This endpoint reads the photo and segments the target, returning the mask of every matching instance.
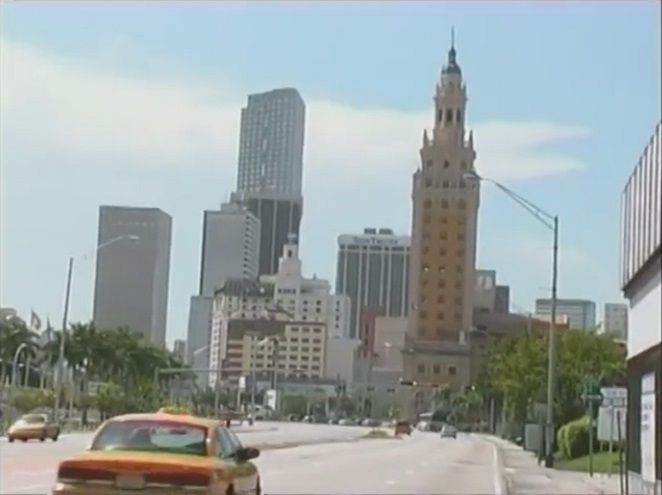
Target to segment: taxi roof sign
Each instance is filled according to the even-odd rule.
[[[177,415],[190,415],[189,411],[183,408],[174,406],[166,406],[168,407],[163,407],[158,410],[158,413],[162,414]]]

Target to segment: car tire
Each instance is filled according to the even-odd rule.
[[[27,441],[27,438],[24,438],[20,440],[24,443],[28,442]]]
[[[46,438],[46,436],[43,436],[39,438],[40,442],[45,442]]]
[[[12,437],[8,437],[8,441],[9,443],[13,443],[15,439]]]
[[[52,437],[52,441],[55,442],[57,442],[59,437],[59,432],[56,432],[54,436]]]

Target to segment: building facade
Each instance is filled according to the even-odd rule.
[[[407,315],[409,302],[408,291],[410,240],[409,236],[396,236],[391,229],[373,229],[367,228],[362,235],[341,235],[338,239],[337,273],[335,287],[336,293],[347,295],[351,301],[351,311],[348,338],[359,338],[359,319],[363,307],[383,308],[385,314],[394,318]]]
[[[279,259],[283,251],[284,246],[292,236],[298,239],[303,211],[303,198],[299,195],[287,194],[264,189],[260,191],[240,192],[232,194],[231,201],[242,205],[258,218],[260,225],[260,241],[258,267],[258,275],[270,275],[277,272]]]
[[[604,332],[611,335],[620,340],[627,340],[628,331],[628,305],[623,303],[607,303],[604,305],[603,328]]]
[[[455,49],[453,45],[449,51],[447,64],[443,67],[434,98],[434,127],[431,135],[424,131],[420,153],[421,164],[413,176],[412,199],[413,209],[410,284],[410,306],[406,348],[403,355],[404,374],[407,380],[436,385],[467,386],[470,379],[468,333],[472,326],[480,182],[467,176],[475,173],[474,162],[476,157],[472,134],[465,131],[467,94]]]
[[[204,386],[208,383],[209,371],[199,371],[210,368],[210,351],[212,320],[213,297],[203,296],[192,296],[190,300],[187,334],[187,343],[186,362],[196,371],[197,383]]]
[[[596,305],[594,301],[579,299],[557,299],[556,314],[567,315],[570,327],[574,329],[591,330],[597,329],[596,312]],[[536,299],[535,304],[535,313],[539,315],[547,315],[551,314],[551,299]]]
[[[235,320],[270,320],[287,321],[289,326],[281,328],[282,338],[288,339],[296,333],[301,325],[307,328],[324,326],[322,334],[325,340],[320,349],[326,350],[326,339],[333,335],[345,335],[349,319],[349,299],[342,295],[338,296],[331,293],[331,287],[328,281],[316,277],[304,278],[297,244],[292,235],[289,243],[284,245],[277,272],[273,275],[262,275],[258,281],[242,280],[230,281],[215,295],[212,324],[210,367],[214,369],[218,366],[229,367],[228,362],[224,362],[230,349],[229,330],[231,323]],[[310,369],[320,376],[324,374],[325,355],[322,360],[308,360],[321,368]],[[302,352],[319,352],[317,344],[309,349],[307,345],[301,345]],[[289,368],[288,360],[284,359],[283,364]],[[295,346],[289,352],[299,352]],[[310,330],[310,333],[319,334],[318,330]],[[300,330],[303,334],[308,331]]]
[[[265,189],[275,192],[298,196],[302,195],[303,154],[305,134],[305,104],[299,92],[293,88],[283,88],[249,96],[247,106],[242,109],[241,114],[237,191],[250,192],[258,192]]]
[[[257,279],[259,272],[260,222],[256,216],[243,206],[235,203],[224,203],[219,211],[205,211],[203,215],[203,230],[199,295],[212,297],[215,290],[222,287],[227,279],[240,278]]]
[[[662,494],[662,261],[661,223],[662,171],[662,122],[657,125],[651,138],[628,180],[621,195],[621,245],[620,274],[622,291],[629,303],[628,318],[628,357],[627,366],[628,388],[627,437],[629,454],[627,460],[630,493]]]
[[[97,328],[115,328],[124,326],[142,333],[149,341],[165,345],[167,320],[172,222],[171,216],[157,208],[142,208],[111,206],[101,206],[99,212],[98,245],[108,244],[97,252],[93,312],[93,318]],[[137,240],[112,241],[123,236],[129,236]]]

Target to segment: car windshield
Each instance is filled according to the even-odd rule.
[[[20,422],[27,424],[41,424],[46,422],[46,418],[42,415],[30,414],[31,415],[26,415],[21,418]]]
[[[194,425],[184,422],[179,422],[152,420],[142,420],[136,421],[130,420],[128,421],[111,421],[102,428],[93,440],[90,450],[115,451],[119,450],[134,451],[142,451],[160,453],[171,453],[203,456],[207,456],[207,429],[203,426]]]

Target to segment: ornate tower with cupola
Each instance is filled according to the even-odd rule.
[[[434,126],[431,132],[424,131],[420,153],[420,165],[413,176],[412,200],[413,206],[410,282],[410,301],[408,329],[403,358],[405,380],[437,387],[461,387],[469,384],[469,362],[468,333],[472,327],[479,199],[479,182],[467,177],[474,172],[475,153],[472,133],[465,130],[467,93],[453,40],[436,87],[434,98]]]

